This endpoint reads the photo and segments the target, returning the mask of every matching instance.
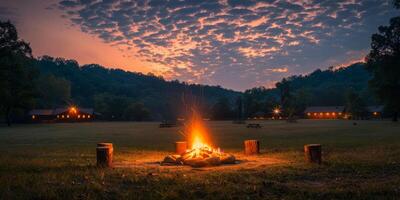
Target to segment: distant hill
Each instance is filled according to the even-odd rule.
[[[344,105],[346,92],[351,89],[360,94],[360,95],[367,104],[376,104],[376,100],[368,87],[368,82],[371,78],[370,74],[366,71],[364,63],[356,63],[346,67],[335,70],[331,69],[325,70],[323,71],[319,69],[305,76],[293,76],[288,78],[291,87],[295,90],[306,90],[311,96],[309,104],[312,105],[322,106],[337,105]]]
[[[297,75],[286,78],[288,81],[292,92],[302,92],[306,94],[307,98],[307,104],[310,106],[326,106],[345,105],[347,91],[351,89],[359,93],[366,104],[373,105],[377,104],[376,100],[368,87],[368,82],[371,78],[370,74],[366,71],[364,63],[356,63],[346,67],[335,69],[331,68],[326,70],[322,70],[318,69],[311,73],[306,75]],[[259,101],[263,101],[269,98],[273,98],[279,100],[279,92],[276,88],[268,89],[260,87],[262,88],[254,88],[246,91],[245,94],[251,95],[259,99]]]
[[[41,75],[51,74],[53,76],[67,80],[70,84],[71,97],[68,103],[86,107],[95,107],[96,111],[107,113],[113,117],[118,117],[118,115],[123,115],[124,110],[128,107],[130,102],[137,102],[143,104],[150,111],[152,119],[165,119],[174,118],[184,112],[184,104],[190,104],[194,101],[206,107],[205,111],[220,98],[228,98],[231,102],[242,93],[231,90],[225,89],[219,86],[212,86],[186,83],[177,81],[167,81],[160,77],[125,71],[120,69],[111,69],[95,64],[80,66],[76,61],[59,58],[54,58],[47,56],[35,60],[35,64],[39,70]],[[118,104],[110,111],[103,110],[104,100],[109,104]]]
[[[300,110],[304,109],[308,106],[333,106],[346,105],[346,97],[349,91],[351,90],[359,94],[366,105],[378,105],[378,104],[373,94],[368,87],[368,82],[371,78],[370,74],[366,71],[364,63],[356,63],[347,67],[336,69],[331,68],[326,70],[322,70],[318,69],[311,73],[306,75],[300,75],[288,77],[286,79],[292,94],[297,96],[296,103],[300,103],[301,107],[298,114],[303,113]],[[280,105],[280,91],[276,88],[269,89],[262,87],[257,87],[244,91],[244,109],[246,117],[250,117],[255,115],[260,112],[265,113],[270,113],[276,106]]]
[[[262,87],[250,89],[243,93],[223,88],[219,86],[212,86],[186,83],[177,81],[167,81],[160,77],[150,74],[146,75],[141,73],[128,72],[120,69],[111,69],[95,64],[81,66],[75,61],[45,56],[35,60],[35,64],[39,70],[42,76],[48,74],[66,80],[70,86],[70,97],[67,102],[84,107],[93,107],[108,119],[131,119],[126,114],[135,113],[138,108],[137,104],[143,105],[149,114],[149,118],[157,120],[168,119],[174,119],[178,116],[181,116],[189,110],[186,106],[195,103],[201,106],[202,112],[208,117],[212,115],[212,108],[219,99],[227,98],[231,108],[234,108],[236,97],[244,95],[244,107],[246,116],[250,116],[260,111],[267,112],[279,103],[279,92],[276,88],[268,89]],[[292,76],[287,78],[293,93],[301,92],[305,97],[307,106],[326,106],[345,105],[347,91],[351,89],[359,93],[367,105],[377,105],[375,98],[368,88],[368,81],[371,77],[365,69],[363,63],[356,63],[344,68],[323,70],[318,69],[307,75]],[[48,107],[48,103],[43,103],[38,107]]]

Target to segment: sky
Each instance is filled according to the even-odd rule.
[[[352,63],[362,61],[370,48],[370,39],[372,34],[377,32],[378,26],[388,24],[390,18],[400,14],[391,4],[391,0],[206,0],[28,0],[0,0],[0,20],[11,20],[16,26],[22,39],[30,43],[35,56],[47,55],[77,60],[81,64],[97,63],[109,68],[119,68],[129,71],[158,74],[169,80],[177,79],[182,81],[220,86],[240,91],[254,87],[263,86],[269,88],[284,77],[309,73],[318,68],[339,67],[347,66]]]

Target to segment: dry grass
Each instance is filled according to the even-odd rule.
[[[177,132],[179,128],[159,129],[156,123],[105,123],[18,125],[12,128],[0,127],[0,199],[398,199],[400,195],[400,124],[382,121],[360,121],[357,126],[353,126],[351,121],[307,121],[291,124],[276,121],[263,123],[263,129],[247,129],[242,125],[235,125],[228,122],[212,122],[208,124],[216,144],[230,153],[234,153],[242,162],[241,164],[199,169],[187,167],[162,167],[155,163],[173,150],[173,142],[182,139]],[[96,169],[95,164],[95,144],[100,141],[110,141],[114,143],[117,168],[108,170]],[[321,166],[309,165],[303,162],[302,146],[308,143],[322,143],[324,162]],[[255,157],[247,157],[241,154],[242,140],[251,138],[260,140],[263,154]]]

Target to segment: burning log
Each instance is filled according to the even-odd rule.
[[[312,163],[316,163],[321,164],[322,160],[321,155],[321,145],[319,144],[309,144],[304,146],[305,158],[307,162]]]
[[[259,147],[260,149],[259,141],[257,140],[245,140],[244,142],[245,154],[248,155],[259,154]]]
[[[232,155],[220,152],[219,150],[215,150],[209,147],[205,146],[204,147],[191,149],[180,155],[170,155],[165,157],[161,164],[164,165],[188,165],[192,167],[196,167],[217,166],[223,164],[235,164],[236,158]]]
[[[208,139],[207,134],[202,125],[201,120],[194,111],[190,126],[187,127],[186,132],[182,134],[187,137],[188,141],[190,141],[190,149],[188,149],[188,142],[175,142],[175,150],[178,155],[170,155],[165,157],[161,164],[162,165],[188,165],[194,167],[217,166],[221,164],[226,164],[235,163],[236,160],[234,156],[221,152],[219,148],[213,148],[210,144]]]
[[[175,142],[175,150],[176,154],[180,154],[180,155],[186,152],[187,148],[187,142],[185,141],[178,141],[180,142]]]
[[[112,167],[113,154],[113,150],[112,147],[108,146],[104,146],[102,147],[96,147],[97,167]]]

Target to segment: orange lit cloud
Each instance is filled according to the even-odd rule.
[[[16,21],[22,37],[31,42],[35,55],[39,56],[45,54],[75,59],[84,64],[97,63],[111,67],[116,67],[131,71],[152,72],[170,79],[178,79],[190,82],[222,85],[226,87],[241,90],[260,85],[270,85],[285,76],[305,73],[319,67],[345,65],[351,61],[360,60],[368,50],[370,35],[375,32],[377,26],[386,23],[389,18],[394,15],[389,4],[382,4],[382,0],[372,0],[367,2],[359,0],[318,1],[314,0],[298,1],[281,0],[277,1],[235,0],[204,1],[140,0],[125,1],[121,0],[106,1],[52,0],[12,1],[0,0],[8,8],[16,8],[7,14],[0,14],[0,18],[17,13]]]

